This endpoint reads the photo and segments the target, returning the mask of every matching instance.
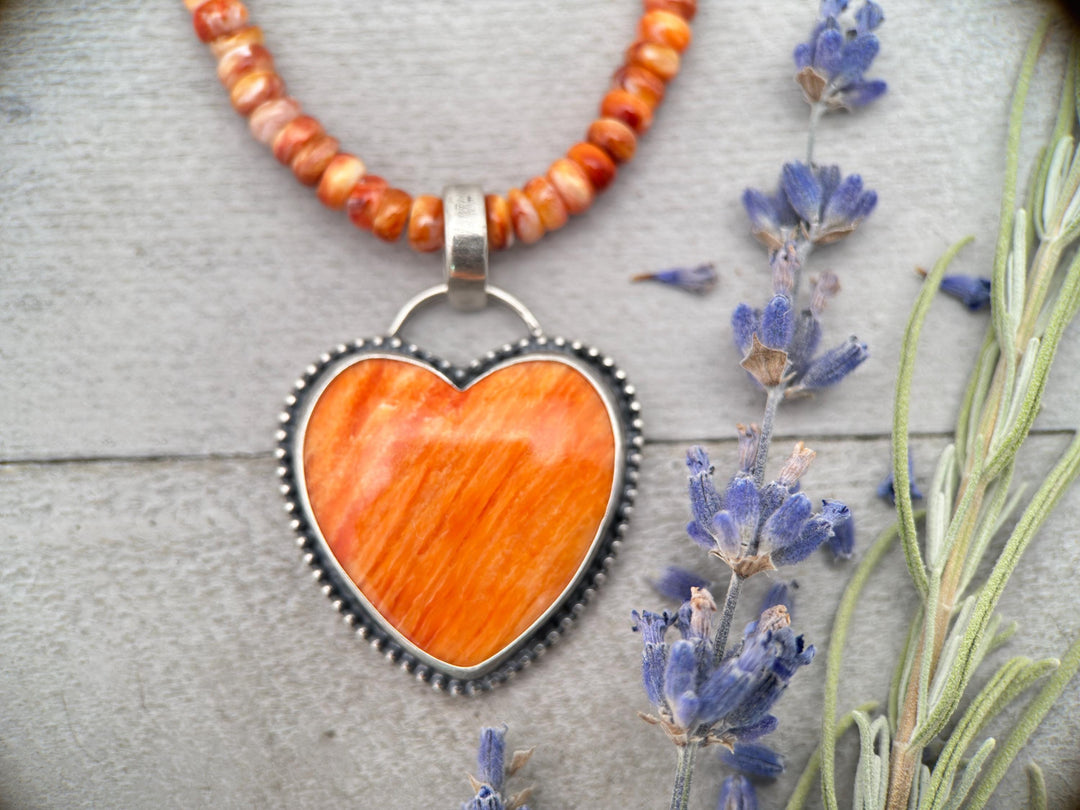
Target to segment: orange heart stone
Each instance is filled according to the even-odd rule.
[[[403,359],[373,357],[361,359],[341,371],[320,394],[305,425],[302,449],[303,479],[313,517],[331,553],[368,603],[409,644],[437,661],[459,668],[477,667],[508,649],[538,622],[574,583],[599,538],[616,485],[616,438],[608,408],[593,382],[570,363],[525,357],[495,369],[461,391],[427,366]]]

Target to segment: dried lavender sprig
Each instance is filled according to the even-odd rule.
[[[769,712],[797,670],[811,661],[815,650],[792,631],[787,610],[782,604],[770,607],[746,627],[737,650],[720,662],[713,655],[715,604],[707,590],[694,588],[691,599],[674,615],[668,613],[634,612],[635,628],[643,634],[642,677],[656,714],[642,715],[645,720],[661,727],[678,749],[678,763],[671,807],[675,810],[687,807],[697,749],[716,744],[763,768],[779,759],[755,741],[776,728],[777,720]],[[670,629],[677,629],[681,639],[671,643],[665,639]]]
[[[867,1],[849,12],[847,0],[824,0],[814,34],[812,54],[802,45],[796,52],[799,80],[817,113],[812,113],[806,165],[795,161],[784,166],[779,190],[772,196],[748,189],[742,197],[756,237],[768,248],[774,296],[760,311],[741,304],[731,319],[743,366],[767,393],[761,427],[740,428],[740,468],[721,495],[713,481],[713,468],[703,448],[690,448],[688,458],[692,520],[687,529],[692,539],[731,568],[730,579],[719,623],[712,629],[715,602],[696,588],[676,619],[666,614],[634,614],[645,640],[642,669],[646,691],[660,716],[649,720],[663,726],[680,751],[671,808],[687,807],[697,747],[715,740],[715,725],[697,711],[713,703],[740,699],[739,685],[765,662],[745,657],[754,651],[747,634],[729,653],[728,640],[743,580],[762,571],[799,562],[826,541],[839,555],[850,555],[853,542],[851,514],[839,501],[826,501],[816,514],[808,497],[798,491],[798,481],[814,454],[799,444],[776,480],[766,483],[766,471],[776,412],[784,398],[809,394],[838,382],[867,358],[866,346],[853,338],[831,350],[819,354],[820,314],[840,286],[834,274],[825,272],[812,281],[809,307],[797,310],[804,266],[812,251],[849,236],[876,207],[877,194],[865,188],[859,175],[842,176],[839,167],[812,165],[814,128],[822,110],[857,106],[884,92],[884,83],[862,79],[878,50],[877,39],[871,32],[884,19],[879,6]],[[769,749],[753,741],[776,727],[770,715],[728,739],[732,764],[761,774],[782,769],[782,760]],[[672,621],[694,636],[694,646],[667,646],[662,639]],[[782,614],[785,631],[791,620],[782,604],[764,610],[758,624],[770,625]],[[716,674],[737,663],[745,667],[742,679],[726,680]],[[812,647],[804,658],[780,668],[787,679],[811,658]],[[687,578],[673,575],[665,583],[684,589]],[[698,691],[715,686],[707,701]],[[821,81],[816,90],[808,89],[815,77]],[[771,691],[769,701],[779,698],[779,690]]]

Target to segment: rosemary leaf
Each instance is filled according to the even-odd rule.
[[[988,737],[965,766],[961,780],[950,799],[944,810],[958,810],[970,791],[981,770],[983,765],[996,746],[996,740]]]
[[[1005,180],[1001,198],[999,234],[995,254],[995,265],[992,280],[992,292],[995,286],[1004,294],[1004,273],[1013,227],[1013,219],[1016,206],[1016,191],[1020,143],[1024,108],[1033,73],[1048,32],[1052,16],[1046,15],[1029,42],[1014,91],[1010,113],[1007,143]]]
[[[956,792],[952,787],[964,753],[990,720],[998,714],[1023,691],[1058,666],[1058,662],[1052,659],[1034,662],[1025,657],[1016,657],[1004,663],[986,685],[973,700],[951,734],[937,761],[927,798],[929,810],[937,810],[946,806]]]
[[[821,748],[820,743],[808,761],[784,810],[802,810],[812,790],[821,765]],[[875,701],[870,701],[845,714],[838,722],[836,726],[836,735],[839,739],[855,724],[854,716],[856,712],[869,713],[877,709],[879,704]]]
[[[986,631],[1005,585],[1031,540],[1063,493],[1080,472],[1080,434],[1078,434],[1035,494],[1007,542],[978,598],[975,609],[956,660],[950,670],[941,700],[933,709],[914,738],[915,744],[924,745],[940,731],[956,709],[981,656],[980,643],[989,639]]]
[[[1047,799],[1046,786],[1041,768],[1035,763],[1030,763],[1027,770],[1029,781],[1029,805],[1032,810],[1047,810]]]
[[[984,807],[1011,763],[1080,667],[1080,637],[1073,643],[1062,659],[1060,665],[1040,691],[1024,710],[1013,729],[997,752],[988,769],[979,783],[970,801],[969,810],[979,810]]]
[[[973,237],[966,237],[949,248],[926,277],[906,327],[898,372],[894,406],[892,454],[896,505],[901,538],[909,573],[920,596],[925,600],[929,590],[929,582],[919,546],[911,497],[909,473],[907,466],[908,452],[908,425],[910,410],[911,385],[919,336],[928,311],[949,265],[961,249],[971,241]]]

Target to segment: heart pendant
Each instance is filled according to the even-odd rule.
[[[326,593],[362,637],[418,677],[450,691],[469,692],[492,688],[531,662],[566,629],[604,577],[630,514],[642,441],[635,391],[611,359],[579,343],[544,336],[528,311],[502,291],[488,287],[488,294],[515,308],[530,327],[531,336],[491,352],[466,367],[457,367],[396,336],[411,309],[445,293],[443,286],[418,296],[387,335],[340,346],[308,368],[288,400],[279,437],[280,477],[299,540]]]

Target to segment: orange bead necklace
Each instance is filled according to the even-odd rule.
[[[249,118],[251,132],[305,185],[314,186],[320,202],[333,209],[344,209],[353,223],[392,243],[405,232],[413,250],[433,253],[443,247],[443,202],[439,196],[424,194],[415,197],[368,172],[361,158],[339,150],[339,141],[325,132],[318,120],[303,113],[299,102],[286,95],[284,82],[277,73],[260,29],[250,24],[248,10],[239,0],[183,0],[193,16],[195,32],[218,59],[218,74],[237,112]],[[611,87],[600,104],[599,117],[590,124],[584,141],[574,145],[545,172],[502,195],[485,194],[488,244],[494,250],[507,248],[516,240],[529,245],[564,225],[570,215],[584,212],[615,177],[618,165],[632,159],[639,137],[649,129],[668,82],[679,72],[680,56],[692,40],[689,24],[696,12],[696,0],[643,0],[644,12],[638,25],[637,38],[626,52],[624,64],[614,73]]]
[[[688,45],[697,0],[645,0],[638,34],[585,136],[544,172],[502,195],[486,194],[476,185],[449,186],[442,196],[411,195],[368,173],[362,159],[339,150],[339,142],[289,96],[261,36],[240,0],[186,0],[197,33],[218,58],[218,75],[255,136],[331,209],[344,209],[355,225],[393,243],[406,231],[413,250],[444,251],[446,280],[407,303],[386,334],[339,345],[306,369],[287,399],[277,437],[280,485],[300,544],[325,592],[355,631],[402,668],[442,689],[467,693],[488,689],[512,677],[561,635],[600,584],[625,532],[635,494],[643,437],[634,388],[611,358],[577,341],[546,336],[531,313],[511,295],[487,284],[489,250],[535,241],[585,210],[614,179],[617,165],[631,159]],[[401,338],[401,328],[413,310],[443,296],[457,310],[479,309],[493,299],[519,314],[529,334],[460,368]]]

